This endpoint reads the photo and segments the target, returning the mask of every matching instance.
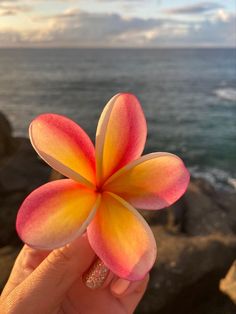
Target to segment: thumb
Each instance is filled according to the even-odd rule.
[[[11,309],[14,308],[15,304],[19,304],[16,312],[28,314],[29,313],[35,313],[35,309],[37,309],[38,313],[52,313],[60,304],[68,290],[77,279],[89,268],[95,257],[95,255],[87,240],[87,236],[86,234],[80,237],[70,244],[62,248],[52,251],[36,269],[17,287],[13,291],[9,296],[12,301]],[[20,299],[20,303],[16,301]]]

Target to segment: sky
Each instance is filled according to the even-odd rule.
[[[201,1],[197,0],[0,0],[0,47],[116,47],[136,47],[141,48],[162,47],[236,47],[236,0]]]

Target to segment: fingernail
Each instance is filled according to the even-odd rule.
[[[83,279],[84,282],[87,287],[91,289],[96,289],[101,287],[105,281],[109,273],[109,269],[105,266],[101,260],[97,259],[86,274],[84,274]]]
[[[120,278],[111,284],[111,288],[112,292],[116,294],[117,295],[122,295],[128,288],[130,284],[130,283],[131,282],[124,279]]]

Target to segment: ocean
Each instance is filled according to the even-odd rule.
[[[88,133],[94,139],[97,122],[104,105],[115,94],[119,92],[132,92],[140,99],[148,122],[148,137],[145,152],[158,151],[167,151],[177,154],[185,161],[191,172],[196,177],[204,177],[217,187],[235,187],[236,179],[236,49],[230,49],[52,49],[0,49],[0,111],[4,112],[13,124],[15,136],[27,136],[27,129],[30,122],[37,115],[44,112],[52,112],[66,115],[79,123]]]

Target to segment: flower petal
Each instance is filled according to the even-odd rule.
[[[88,189],[84,186],[69,179],[64,179],[62,180],[52,181],[38,188],[29,195],[22,204],[18,213],[16,225],[17,231],[21,239],[30,246],[41,249],[53,249],[61,246],[71,241],[84,232],[88,224],[93,217],[98,204],[99,198],[95,192]]]
[[[131,206],[119,197],[111,193],[103,193],[101,203],[94,218],[88,227],[87,232],[90,244],[98,256],[110,270],[118,276],[132,281],[139,280],[143,278],[153,265],[156,257],[156,245],[154,237],[151,230],[146,222],[140,214]]]
[[[153,153],[144,156],[126,166],[109,178],[102,189],[113,192],[132,204],[134,207],[144,209],[160,209],[169,206],[179,199],[185,192],[189,182],[189,173],[181,159],[173,154],[165,153]]]
[[[55,114],[43,114],[34,119],[29,128],[30,138],[33,146],[37,152],[50,166],[64,175],[70,178],[90,186],[95,183],[95,152],[93,144],[87,134],[73,121],[63,116]]]
[[[132,160],[140,157],[144,148],[147,132],[146,121],[141,107],[136,97],[131,94],[117,94],[108,102],[101,115],[98,125],[96,136],[96,152],[97,174],[97,180],[100,184],[106,180],[109,176]]]

